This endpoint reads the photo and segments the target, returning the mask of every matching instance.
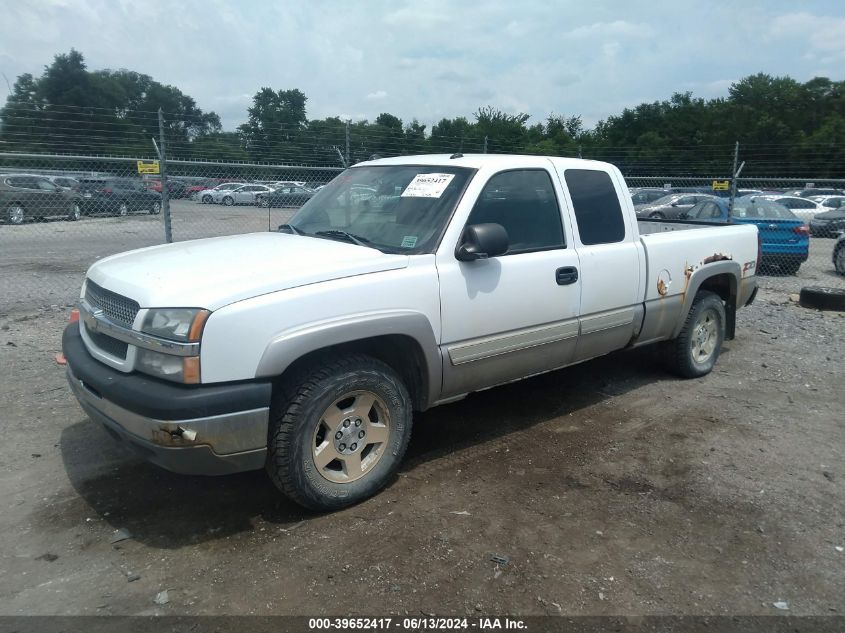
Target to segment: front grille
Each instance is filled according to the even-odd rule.
[[[104,315],[113,322],[128,328],[132,328],[136,316],[140,308],[139,304],[133,300],[105,289],[96,284],[89,279],[86,284],[85,301],[94,308],[102,310]]]
[[[126,359],[128,344],[101,333],[92,331],[85,324],[85,329],[88,336],[96,347],[108,354],[122,360]]]

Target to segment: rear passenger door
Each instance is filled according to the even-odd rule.
[[[620,203],[626,193],[609,172],[600,169],[564,169],[561,178],[566,185],[567,203],[572,212],[581,275],[580,332],[574,360],[582,360],[598,356],[622,347],[632,339],[635,321],[642,316],[640,289],[641,266],[636,227],[631,213],[624,213]]]
[[[558,200],[560,191],[548,169],[520,169],[494,173],[483,187],[465,224],[498,223],[508,232],[510,249],[504,255],[468,262],[455,259],[456,243],[442,243],[436,259],[441,291],[443,370],[443,397],[451,397],[568,364],[574,355],[578,331],[578,313],[581,283],[578,273],[578,254],[567,241]]]

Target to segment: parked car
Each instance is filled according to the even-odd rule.
[[[17,174],[0,176],[0,209],[3,221],[20,226],[26,219],[64,218],[71,221],[79,220],[81,213],[80,197],[76,192],[64,190],[43,177],[34,175]]]
[[[832,209],[836,209],[845,206],[845,196],[839,196],[826,195],[822,196],[813,196],[808,199],[817,203],[822,207],[822,211],[826,211]]]
[[[193,199],[196,198],[199,193],[208,189],[211,189],[225,181],[217,178],[201,179],[197,179],[187,183],[185,190],[185,197]]]
[[[78,191],[79,187],[79,180],[75,178],[66,176],[47,176],[48,180],[65,191]]]
[[[82,196],[82,210],[85,215],[107,214],[125,216],[132,212],[146,211],[153,215],[161,212],[161,194],[148,190],[140,179],[124,178],[83,178],[80,182],[80,192]]]
[[[809,222],[817,214],[826,210],[816,201],[810,198],[803,198],[796,196],[774,195],[764,195],[759,197],[770,200],[788,208],[798,217],[804,221]]]
[[[183,181],[175,179],[168,179],[168,192],[170,198],[175,199],[187,197],[186,193],[188,184]],[[161,194],[162,190],[162,181],[157,178],[145,181],[148,190]]]
[[[641,218],[646,217],[654,219],[678,219],[682,213],[689,211],[695,205],[700,202],[713,199],[715,196],[708,194],[698,194],[672,193],[661,198],[652,203],[636,209],[636,215]]]
[[[768,268],[775,268],[786,274],[795,274],[808,258],[809,252],[809,233],[807,225],[784,206],[760,196],[745,196],[735,200],[730,222],[736,224],[753,224],[757,226],[762,245],[762,265]],[[684,218],[713,223],[728,223],[729,199],[717,198],[696,205],[685,214]]]
[[[670,190],[663,188],[640,187],[642,188],[634,188],[630,190],[631,198],[635,208],[636,209],[652,203],[669,194]]]
[[[267,193],[258,193],[255,200],[256,205],[262,207],[300,207],[315,195],[315,191],[299,186],[284,186]]]
[[[845,206],[840,208],[834,209],[817,214],[809,223],[810,234],[815,237],[834,237],[840,232],[845,231]]]
[[[86,413],[118,439],[151,461],[171,470],[198,475],[264,469],[278,489],[300,504],[316,510],[337,510],[376,494],[395,477],[410,438],[415,412],[452,402],[472,393],[626,348],[664,342],[673,371],[688,379],[706,375],[715,367],[723,341],[735,338],[734,312],[754,301],[759,250],[756,228],[749,226],[678,226],[674,233],[663,232],[652,222],[637,223],[621,172],[608,163],[556,157],[490,155],[401,157],[358,163],[314,196],[279,230],[164,245],[111,256],[92,265],[80,293],[79,318],[65,329],[62,343],[69,385]],[[365,184],[383,192],[391,207],[362,209],[351,197],[352,184]]]
[[[825,195],[843,195],[844,192],[842,190],[833,188],[810,188],[799,191],[796,195],[800,197],[809,197]]]
[[[836,272],[841,275],[845,276],[845,232],[843,232],[838,238],[834,245],[832,253],[832,259]]]
[[[238,205],[249,205],[256,204],[256,196],[259,194],[271,194],[274,190],[270,187],[265,185],[253,184],[248,184],[244,185],[240,185],[235,188],[215,191],[212,195],[213,202],[220,203],[227,206]]]
[[[199,201],[204,204],[211,204],[219,201],[222,196],[221,192],[228,191],[241,187],[245,183],[237,182],[226,182],[217,185],[209,189],[202,190],[192,198]],[[221,197],[217,195],[221,193]]]

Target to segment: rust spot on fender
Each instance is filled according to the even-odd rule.
[[[704,259],[702,263],[703,265],[720,261],[732,260],[732,256],[726,255],[720,253],[716,253]]]

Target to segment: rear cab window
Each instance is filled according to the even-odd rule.
[[[570,196],[581,242],[584,245],[593,245],[623,242],[626,235],[625,222],[618,195],[610,174],[604,171],[587,169],[566,169],[563,174]]]

